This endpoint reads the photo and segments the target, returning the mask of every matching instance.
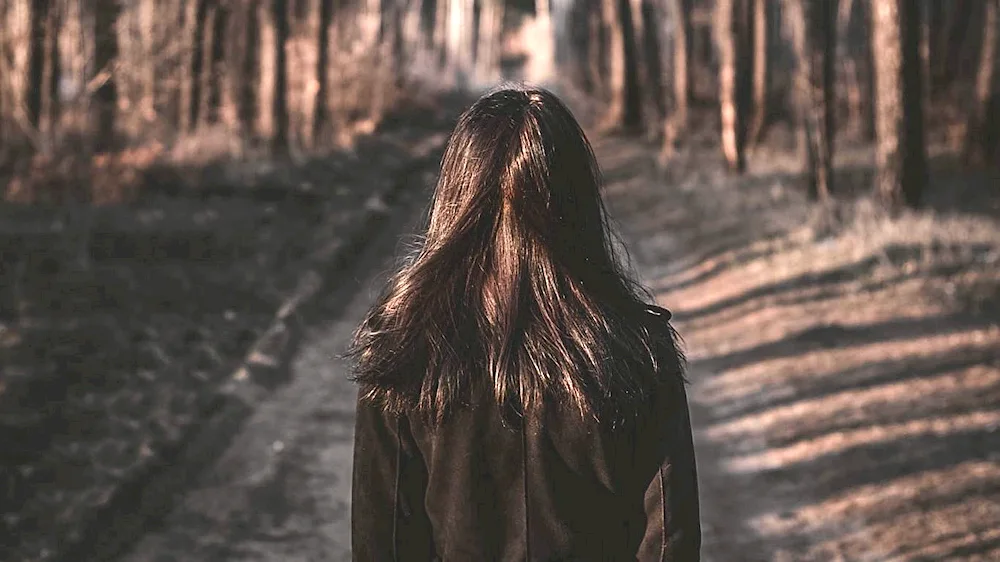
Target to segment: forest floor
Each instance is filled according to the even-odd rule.
[[[289,365],[309,324],[337,314],[334,302],[319,308],[317,298],[331,299],[373,234],[383,228],[398,204],[426,186],[425,175],[434,170],[460,103],[439,98],[415,99],[390,116],[377,133],[358,138],[351,148],[303,160],[211,163],[190,169],[150,167],[134,201],[102,205],[28,205],[0,202],[0,508],[0,561],[99,560],[145,530],[146,522],[168,506],[200,463],[210,462],[258,403],[289,383]]]
[[[864,192],[871,183],[871,147],[838,147],[838,183],[843,194],[826,212],[804,198],[796,159],[781,149],[753,154],[749,172],[741,178],[723,172],[717,150],[698,146],[659,169],[650,148],[626,139],[604,138],[595,146],[606,175],[608,202],[630,249],[635,267],[660,304],[672,310],[688,354],[693,418],[700,473],[705,559],[712,561],[1000,560],[1000,194],[997,176],[968,174],[937,156],[926,209],[891,219],[880,215]]]

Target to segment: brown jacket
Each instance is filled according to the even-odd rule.
[[[353,481],[352,528],[353,559],[361,561],[434,561],[463,562],[496,561],[698,561],[701,540],[696,471],[688,407],[683,381],[679,377],[662,388],[637,420],[615,430],[587,422],[553,404],[528,416],[519,428],[503,425],[499,409],[489,398],[456,413],[440,426],[429,426],[414,416],[392,416],[367,402],[358,400]],[[654,307],[650,311],[668,320],[669,312]]]

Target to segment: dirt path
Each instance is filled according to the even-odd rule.
[[[800,196],[784,161],[735,179],[720,172],[715,154],[681,157],[664,175],[655,169],[651,150],[622,140],[602,140],[596,148],[608,181],[607,198],[632,252],[636,268],[661,304],[672,310],[688,351],[700,474],[706,560],[810,560],[1000,560],[1000,298],[1000,225],[990,218],[925,212],[890,221],[867,215],[862,202],[845,223],[829,228]]]
[[[350,560],[349,518],[355,389],[347,379],[347,365],[336,356],[344,352],[353,331],[367,311],[401,235],[413,231],[426,194],[411,193],[386,224],[391,225],[370,243],[351,279],[317,306],[331,308],[331,320],[307,334],[291,367],[290,384],[260,406],[218,460],[196,482],[160,528],[149,534],[122,560],[127,562],[306,561],[331,561]]]

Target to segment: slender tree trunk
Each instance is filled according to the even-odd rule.
[[[333,13],[333,0],[319,0],[319,11],[317,45],[317,60],[316,77],[318,85],[315,97],[315,106],[312,139],[319,139],[329,121],[329,109],[328,105],[329,79],[330,25],[332,25]]]
[[[476,64],[481,77],[489,81],[495,80],[500,75],[500,52],[505,4],[502,0],[482,0],[478,26],[478,44],[476,52],[477,58]]]
[[[715,25],[715,36],[719,57],[719,93],[721,124],[721,141],[723,153],[730,170],[741,174],[746,168],[745,148],[748,100],[747,96],[746,81],[749,71],[746,52],[739,48],[744,42],[746,29],[740,29],[745,22],[743,0],[719,0],[716,4]]]
[[[50,6],[48,19],[46,25],[46,45],[47,61],[44,81],[46,93],[44,100],[43,114],[45,114],[49,134],[54,137],[58,130],[61,114],[60,85],[62,74],[62,64],[59,43],[59,34],[62,24],[62,6],[58,5]]]
[[[243,6],[243,17],[245,22],[241,78],[239,90],[238,110],[239,120],[244,131],[251,134],[255,133],[257,129],[256,124],[258,113],[257,86],[261,73],[259,68],[260,58],[260,20],[256,0],[246,0]]]
[[[204,19],[201,49],[200,73],[197,78],[199,85],[198,107],[197,116],[194,122],[196,128],[204,124],[209,124],[215,122],[212,107],[214,91],[216,89],[214,73],[215,69],[213,64],[214,54],[214,47],[216,43],[217,22],[220,9],[219,0],[208,0]]]
[[[807,174],[810,197],[825,201],[833,190],[833,161],[834,109],[833,86],[834,77],[833,56],[835,49],[835,36],[836,0],[786,0],[784,7],[798,63],[795,78],[795,105],[797,110],[801,143],[805,146],[807,155]]]
[[[191,131],[197,123],[200,97],[200,87],[204,33],[204,22],[207,0],[188,0],[185,5],[184,20],[185,42],[190,49],[182,65],[181,76],[180,119],[180,129],[187,132]]]
[[[689,105],[691,98],[692,72],[692,40],[690,0],[668,0],[670,12],[669,16],[673,22],[673,53],[672,62],[673,72],[672,113],[664,122],[664,138],[663,153],[668,156],[673,150],[677,140],[687,133],[689,118]]]
[[[903,0],[882,0],[872,3],[872,40],[875,65],[877,197],[888,210],[895,211],[905,206],[919,206],[927,179],[926,151],[924,141],[919,47],[920,29],[918,4]]]
[[[29,122],[36,130],[40,129],[42,112],[43,86],[46,47],[45,35],[45,28],[51,6],[50,0],[30,0],[29,6],[29,27],[27,73],[27,79],[24,83],[24,98]]]
[[[984,145],[983,141],[987,125],[985,121],[990,97],[995,94],[994,87],[997,81],[998,51],[1000,44],[1000,0],[986,0],[980,55],[972,99],[965,128],[963,152],[966,159],[971,162],[980,161],[986,156],[983,152]]]
[[[602,16],[608,36],[609,76],[610,103],[603,121],[603,128],[633,130],[639,128],[641,123],[640,94],[637,73],[637,66],[630,5],[628,0],[602,0]]]
[[[272,14],[275,32],[274,59],[274,86],[273,101],[271,110],[273,127],[272,148],[276,154],[286,153],[288,149],[289,120],[287,94],[287,64],[286,45],[289,34],[288,14],[286,0],[272,0]]]
[[[588,39],[587,44],[587,64],[590,84],[592,88],[592,92],[598,100],[607,100],[610,96],[610,85],[607,79],[608,75],[605,71],[606,64],[608,60],[606,54],[608,50],[606,37],[603,24],[602,7],[596,4],[605,0],[584,0],[587,4]]]
[[[139,12],[140,40],[144,62],[140,82],[141,91],[140,102],[140,112],[148,122],[156,118],[156,81],[158,61],[158,55],[155,51],[155,42],[157,38],[155,21],[156,15],[155,0],[141,0],[138,7]]]
[[[768,50],[769,29],[768,4],[767,0],[753,0],[753,114],[748,132],[748,144],[756,144],[761,140],[768,116],[769,103],[768,72],[769,63]]]
[[[113,67],[119,55],[116,27],[120,10],[118,0],[95,0],[94,29],[94,68],[96,72],[107,72],[108,76],[94,93],[92,105],[96,152],[106,152],[112,148],[114,140],[117,99],[117,81]]]
[[[204,68],[205,79],[203,89],[203,119],[206,123],[213,124],[219,122],[227,73],[225,58],[226,30],[228,26],[229,11],[227,7],[220,3],[214,7],[207,21],[210,25],[206,31],[206,52]]]

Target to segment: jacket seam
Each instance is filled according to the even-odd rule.
[[[396,423],[396,456],[394,485],[393,524],[393,561],[398,562],[399,558],[398,553],[398,533],[399,511],[399,494],[401,475],[401,460],[402,453],[400,420],[397,416]]]
[[[668,533],[667,524],[667,499],[665,489],[665,480],[663,467],[661,466],[658,471],[661,502],[661,515],[662,519],[661,536],[661,548],[660,561],[666,561],[667,545],[668,542],[667,537]]]
[[[523,481],[522,490],[524,514],[525,552],[525,561],[531,561],[530,548],[530,531],[528,485],[527,439],[526,435],[527,427],[527,418],[523,416],[521,426],[522,464],[522,477]]]

